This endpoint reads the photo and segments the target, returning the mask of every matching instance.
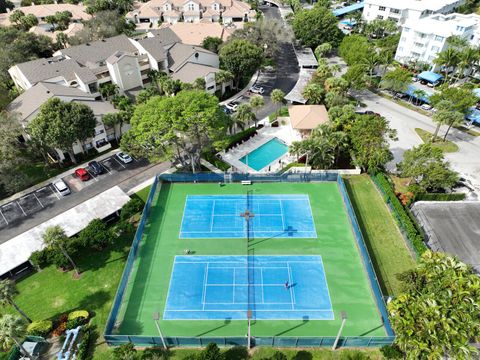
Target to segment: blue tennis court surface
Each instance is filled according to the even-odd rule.
[[[321,256],[176,256],[173,267],[163,320],[246,320],[248,309],[252,310],[254,320],[333,320],[334,316]],[[289,286],[284,285],[288,280]]]
[[[282,238],[316,238],[317,236],[311,210],[309,199],[308,195],[248,195],[200,195],[187,196],[184,211],[179,238],[247,238],[247,222],[240,215],[248,209],[254,216],[249,223],[250,237],[259,238],[277,237]]]

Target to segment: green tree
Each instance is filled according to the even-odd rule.
[[[83,230],[82,229],[78,235],[79,242],[86,248],[98,250],[102,250],[112,243],[113,234],[104,222],[100,219],[93,219]]]
[[[350,131],[350,136],[354,157],[354,163],[365,171],[374,172],[382,169],[387,162],[394,159],[390,151],[389,140],[396,140],[396,130],[390,128],[387,120],[381,116],[373,115],[360,115],[353,124]]]
[[[471,107],[478,101],[477,97],[473,94],[472,90],[464,88],[458,87],[442,87],[440,92],[436,92],[429,97],[429,102],[436,108],[441,101],[448,101],[451,105],[450,110],[459,112],[465,115],[469,112]]]
[[[419,263],[416,268],[401,275],[406,291],[390,302],[388,308],[392,325],[396,335],[396,343],[405,354],[407,359],[439,359],[443,358],[460,359],[472,359],[478,351],[471,346],[469,342],[480,334],[480,278],[474,274],[469,266],[446,254],[427,251],[421,255]]]
[[[251,97],[249,101],[249,104],[255,114],[255,127],[257,124],[256,125],[257,118],[257,112],[261,107],[265,105],[265,102],[263,96],[259,95],[255,95]]]
[[[449,131],[452,126],[456,126],[461,124],[464,120],[464,115],[458,111],[452,110],[453,104],[449,101],[443,100],[437,104],[437,112],[433,113],[432,119],[437,125],[434,133],[432,137],[432,142],[436,142],[438,134],[441,125],[448,125],[448,129],[445,133],[443,140],[445,141]]]
[[[349,66],[346,72],[342,77],[348,82],[350,88],[361,90],[367,87],[367,79],[368,79],[366,67],[361,64],[355,64],[350,66]]]
[[[198,359],[199,360],[227,360],[224,356],[220,351],[219,347],[214,343],[209,343],[205,349],[199,354]]]
[[[337,77],[332,77],[327,79],[326,78],[324,85],[325,85],[325,89],[327,92],[334,93],[340,95],[346,95],[348,90],[348,83],[345,79]]]
[[[458,72],[458,78],[464,77],[466,75],[470,75],[473,68],[478,61],[480,57],[479,50],[475,48],[468,47],[460,51],[459,55]],[[469,71],[466,73],[467,69]]]
[[[198,90],[205,90],[206,82],[204,78],[202,77],[203,78],[199,78],[195,79],[193,86],[193,89]]]
[[[54,226],[51,226],[46,229],[42,237],[45,245],[47,247],[60,250],[63,255],[68,261],[74,270],[76,277],[80,276],[79,271],[75,263],[66,250],[66,245],[68,238],[63,229],[58,225]]]
[[[308,84],[304,89],[302,93],[302,97],[303,96],[306,101],[307,99],[308,104],[320,104],[323,102],[326,92],[322,86],[314,83],[315,84]]]
[[[356,113],[356,109],[354,105],[350,104],[340,106],[333,106],[328,110],[329,120],[333,127],[337,131],[342,131],[348,134],[354,123],[358,117],[363,116]]]
[[[437,53],[437,57],[433,61],[435,65],[441,66],[445,72],[445,82],[448,82],[449,73],[454,72],[456,68],[460,61],[459,54],[458,50],[451,47],[441,52]]]
[[[285,93],[280,89],[273,89],[270,95],[270,99],[272,102],[274,104],[278,106],[276,112],[277,115],[282,104],[284,103],[285,99]]]
[[[9,20],[13,23],[19,28],[24,31],[28,31],[31,27],[38,25],[38,20],[36,16],[32,14],[25,15],[21,10],[16,10],[10,15]]]
[[[13,299],[18,293],[15,283],[12,280],[7,279],[3,280],[0,280],[0,304],[5,307],[5,306],[9,305],[13,306],[18,313],[28,322],[31,323],[32,321],[18,306]]]
[[[237,86],[241,83],[242,78],[251,76],[261,64],[263,59],[263,49],[253,44],[246,40],[233,40],[226,43],[221,49],[219,54],[222,69],[229,71],[234,75]]]
[[[114,130],[114,135],[117,141],[119,140],[121,134],[122,128],[125,123],[129,123],[130,119],[132,115],[127,111],[120,111],[118,112],[105,114],[102,119],[103,124],[108,127],[112,127]]]
[[[370,54],[374,53],[373,47],[365,36],[356,34],[344,37],[339,47],[339,54],[349,66],[356,64],[362,64],[363,59],[367,58]]]
[[[425,143],[406,151],[401,162],[397,164],[397,169],[399,170],[402,177],[412,177],[418,189],[424,192],[429,190],[434,191],[451,188],[458,180],[458,174],[451,170],[448,162],[444,160],[443,153],[441,149],[433,147],[430,143]]]
[[[153,97],[147,103],[138,105],[135,110],[131,120],[131,129],[122,136],[121,147],[133,155],[154,159],[163,158],[173,158],[181,163],[186,168],[189,162],[193,172],[200,168],[200,159],[202,152],[210,148],[220,149],[224,146],[226,133],[229,121],[228,117],[218,105],[218,98],[203,91],[193,90],[180,92],[174,97]]]
[[[114,96],[118,95],[119,93],[118,89],[119,89],[117,85],[112,83],[104,83],[99,85],[99,91],[101,95],[104,99],[108,100]]]
[[[150,86],[143,89],[137,94],[136,99],[136,103],[139,104],[147,102],[148,100],[154,96],[156,96],[161,95],[157,87],[155,86]]]
[[[336,106],[341,106],[346,105],[350,102],[348,98],[345,94],[340,94],[336,92],[327,92],[325,96],[325,106],[329,109]]]
[[[212,52],[217,53],[218,53],[219,49],[223,42],[223,40],[218,37],[208,36],[203,39],[201,46],[202,47]]]
[[[0,13],[6,13],[8,8],[10,10],[14,9],[15,6],[14,5],[11,1],[7,0],[0,0]]]
[[[52,98],[42,105],[39,113],[33,121],[28,125],[28,131],[32,138],[40,143],[52,148],[57,148],[68,152],[73,161],[75,161],[72,146],[77,141],[83,142],[88,138],[93,136],[95,132],[96,120],[91,108],[83,104],[74,102],[66,103],[57,98]]]
[[[133,360],[137,359],[137,352],[133,344],[134,343],[127,343],[114,348],[113,353],[113,358],[116,360]]]
[[[338,21],[329,8],[316,4],[312,10],[302,10],[295,13],[292,23],[292,27],[296,37],[299,40],[307,47],[316,48],[319,44],[328,43],[335,47],[339,44],[342,39],[343,34],[338,27]]]
[[[67,47],[69,43],[69,39],[68,35],[63,32],[58,32],[56,35],[56,44],[62,49]]]
[[[398,31],[398,24],[391,20],[385,19],[374,19],[366,24],[364,32],[371,37],[380,38],[384,37],[386,33],[392,33]]]
[[[13,344],[17,345],[23,355],[27,356],[30,360],[33,357],[25,349],[22,344],[22,339],[25,338],[27,325],[21,317],[9,314],[4,314],[0,319],[0,347],[5,349],[9,349]]]
[[[408,87],[411,82],[411,76],[412,76],[410,72],[400,67],[385,74],[382,79],[380,83],[381,88],[390,90],[396,92],[405,93],[408,89]]]
[[[317,60],[327,55],[331,52],[333,48],[331,44],[329,43],[322,43],[316,47],[314,53],[317,59]]]
[[[251,105],[248,103],[243,103],[238,106],[237,110],[233,116],[238,123],[244,124],[243,128],[246,126],[244,125],[248,126],[250,122],[255,121],[255,124],[257,120],[255,114],[252,109]]]

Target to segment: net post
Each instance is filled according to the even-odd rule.
[[[249,308],[247,311],[248,326],[247,339],[247,349],[251,349],[251,322],[252,312]]]

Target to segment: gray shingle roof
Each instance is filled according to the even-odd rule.
[[[181,42],[181,39],[176,35],[174,31],[169,28],[160,28],[162,29],[157,29],[149,30],[149,33],[160,40],[161,41],[166,45],[178,42]]]
[[[32,84],[58,77],[63,77],[67,81],[71,81],[76,80],[76,75],[85,83],[95,82],[97,79],[93,73],[89,69],[80,67],[74,60],[67,59],[62,56],[57,56],[52,58],[42,59],[38,59],[22,63],[16,65],[30,82]]]
[[[176,43],[169,49],[168,58],[169,67],[171,71],[176,72],[178,68],[180,68],[186,61],[189,58],[196,52],[201,52],[210,54],[214,54],[207,50],[200,47],[190,45],[186,45],[181,43]]]
[[[80,64],[89,67],[102,62],[105,62],[107,58],[116,52],[120,51],[133,54],[139,52],[126,35],[123,34],[118,36],[113,37],[64,49],[59,52],[75,60]]]
[[[179,80],[184,83],[194,83],[197,78],[203,78],[212,72],[217,73],[221,70],[214,67],[198,64],[190,63],[190,62],[185,64],[175,72],[171,77],[175,80]]]
[[[139,40],[138,42],[149,54],[155,58],[155,60],[160,61],[165,60],[167,57],[166,50],[164,49],[165,43],[163,43],[161,39],[156,37],[150,37],[152,38],[147,38]]]

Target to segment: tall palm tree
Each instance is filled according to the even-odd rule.
[[[234,76],[231,72],[223,70],[220,70],[219,72],[215,74],[215,80],[217,84],[221,86],[221,94],[222,96],[225,92],[224,84],[227,83],[231,82],[234,78]]]
[[[246,125],[247,125],[252,121],[256,121],[256,117],[249,103],[243,103],[238,106],[237,110],[233,116],[237,121]]]
[[[17,311],[27,322],[31,323],[32,321],[16,304],[13,299],[18,293],[15,283],[12,280],[6,279],[0,281],[0,304],[3,306],[12,305]]]
[[[457,50],[453,48],[447,48],[447,49],[437,54],[437,58],[432,62],[437,65],[442,67],[445,71],[445,82],[448,82],[448,75],[450,70],[454,71],[457,66],[459,62],[459,54]]]
[[[58,225],[48,227],[43,235],[43,240],[46,246],[49,247],[58,248],[71,264],[74,270],[77,277],[80,275],[79,271],[76,265],[73,260],[69,255],[65,248],[65,243],[68,239],[68,238],[63,229]]]
[[[471,72],[474,65],[479,59],[479,54],[477,49],[469,47],[467,47],[460,52],[459,55],[458,72],[457,79],[464,76],[465,75],[465,71],[468,70],[467,76],[471,73]]]
[[[315,105],[321,104],[325,96],[325,92],[324,88],[320,85],[314,83],[306,86],[303,91],[302,95],[308,102],[308,104]]]
[[[271,91],[270,98],[273,104],[277,104],[281,106],[281,104],[283,104],[285,96],[285,93],[280,89],[275,89]],[[279,108],[277,108],[276,113],[277,116],[278,114]]]
[[[0,319],[0,347],[9,348],[14,343],[18,346],[23,354],[24,355],[31,359],[31,356],[22,345],[21,340],[26,334],[26,324],[20,316],[9,314],[4,314]]]
[[[426,91],[417,88],[417,89],[414,90],[412,94],[416,99],[416,104],[418,104],[421,99],[425,97],[427,95]]]
[[[257,110],[259,110],[263,105],[264,107],[265,103],[263,96],[259,95],[255,95],[250,98],[249,104],[253,111],[255,115],[255,126],[257,126]]]
[[[368,55],[370,56],[365,57],[360,63],[365,66],[369,74],[370,78],[374,75],[375,68],[380,64],[380,60],[378,54],[374,52]]]

